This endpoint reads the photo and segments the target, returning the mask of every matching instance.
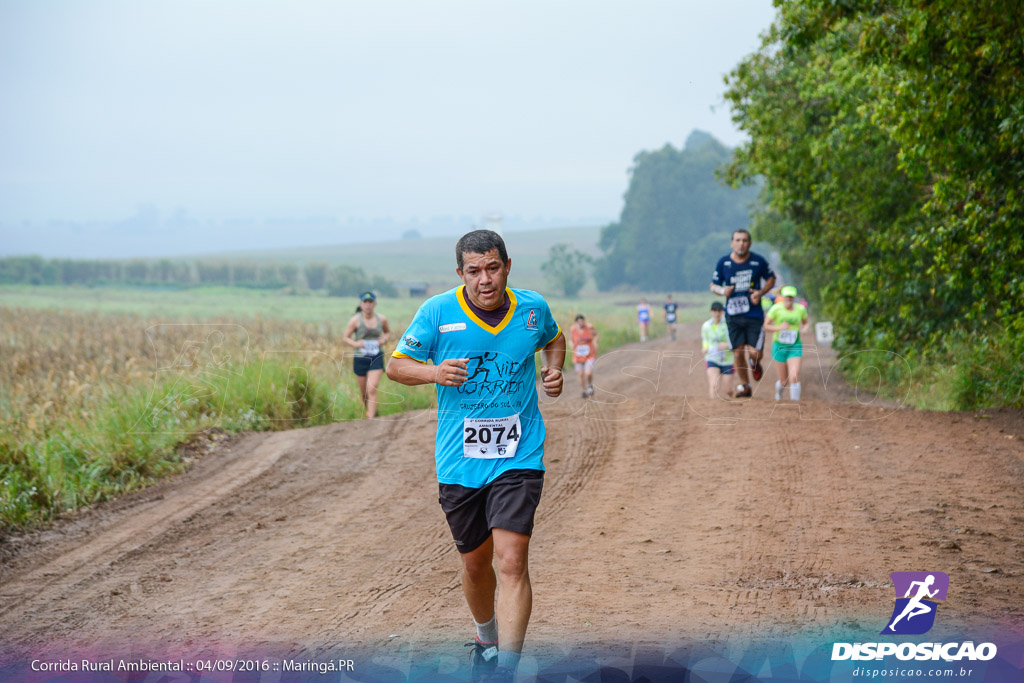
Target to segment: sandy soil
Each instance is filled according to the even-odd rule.
[[[806,355],[801,406],[772,401],[773,368],[749,401],[709,400],[695,325],[688,325],[674,344],[661,339],[603,355],[596,369],[597,396],[585,402],[572,382],[560,400],[546,404],[548,473],[531,555],[535,602],[527,645],[539,651],[596,646],[633,653],[637,647],[833,632],[878,634],[892,609],[891,571],[945,571],[952,582],[935,631],[1023,629],[1024,605],[1024,421],[1013,411],[988,414],[919,412],[873,401],[826,377],[834,357],[826,350]],[[24,537],[7,539],[0,579],[0,642],[10,655],[64,648],[96,653],[110,647],[187,652],[245,647],[313,656],[344,648],[387,648],[399,643],[456,650],[472,636],[459,582],[459,562],[438,504],[432,457],[435,418],[421,412],[289,432],[248,434],[224,439],[183,476]]]

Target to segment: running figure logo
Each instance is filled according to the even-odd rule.
[[[930,630],[934,624],[938,601],[946,600],[949,583],[949,576],[942,572],[895,572],[889,575],[893,581],[897,598],[888,625],[880,634],[920,635]]]

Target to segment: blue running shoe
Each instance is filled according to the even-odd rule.
[[[475,680],[493,672],[497,666],[498,652],[498,643],[483,643],[477,639],[472,642],[466,644],[466,647],[471,647],[470,657],[471,667],[471,675]]]

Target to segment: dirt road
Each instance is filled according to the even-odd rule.
[[[934,631],[1021,629],[1024,617],[1024,425],[1019,414],[928,413],[873,403],[832,380],[825,386],[832,355],[806,354],[802,406],[772,402],[773,374],[767,375],[750,401],[726,402],[707,398],[696,325],[689,325],[674,344],[662,340],[609,353],[597,363],[595,399],[583,401],[570,380],[564,398],[546,405],[548,473],[530,560],[536,600],[527,644],[538,650],[595,646],[628,652],[636,646],[830,632],[878,634],[892,609],[891,571],[945,571],[950,577],[950,593]],[[181,476],[33,535],[5,541],[10,551],[0,573],[0,642],[8,654],[67,649],[96,652],[112,647],[181,653],[246,647],[313,656],[343,647],[386,649],[399,643],[456,650],[472,635],[459,584],[458,559],[437,502],[432,456],[435,418],[420,411],[385,419],[228,438]]]

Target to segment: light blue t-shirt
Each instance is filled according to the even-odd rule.
[[[482,321],[471,310],[465,299],[464,285],[430,298],[422,304],[392,355],[437,363],[453,358],[468,358],[468,379],[459,387],[436,386],[438,406],[438,425],[435,454],[438,482],[480,488],[510,469],[544,470],[543,459],[545,428],[538,406],[534,354],[558,337],[560,331],[545,300],[535,291],[505,288],[511,305],[503,320],[493,327]]]

